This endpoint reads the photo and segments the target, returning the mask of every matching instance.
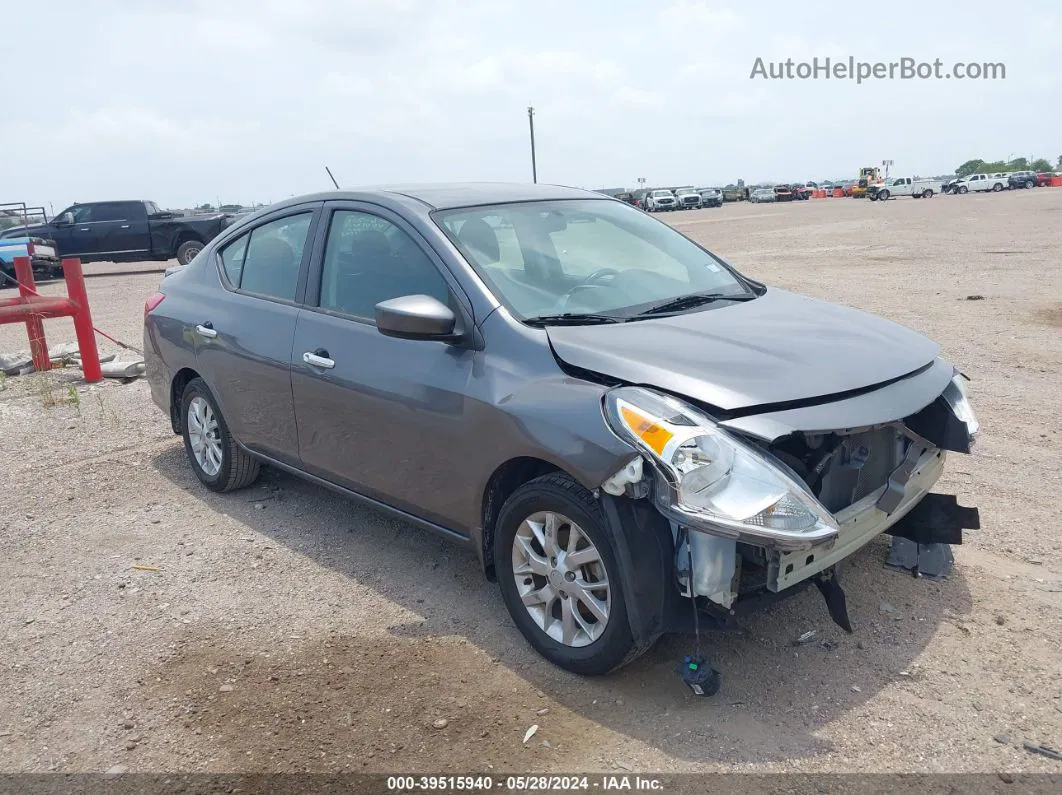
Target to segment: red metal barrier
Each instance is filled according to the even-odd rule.
[[[86,381],[95,383],[103,379],[80,259],[64,259],[62,263],[68,298],[42,296],[37,293],[30,258],[16,257],[14,263],[20,296],[13,298],[0,298],[0,324],[24,322],[27,330],[33,363],[37,370],[50,370],[50,363],[43,325],[43,319],[72,317],[80,354],[83,373]]]
[[[1050,186],[1057,187],[1062,187],[1062,176],[1053,176],[1050,182]]]

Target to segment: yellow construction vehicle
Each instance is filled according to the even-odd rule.
[[[859,177],[856,183],[852,188],[851,193],[851,198],[865,198],[867,194],[867,189],[872,185],[879,185],[883,183],[884,179],[879,168],[875,167],[864,167],[860,169]]]

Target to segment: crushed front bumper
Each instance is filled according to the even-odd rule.
[[[786,589],[823,571],[852,555],[878,535],[885,532],[895,525],[927,495],[942,473],[946,452],[932,447],[918,458],[911,473],[904,484],[895,508],[888,513],[879,506],[879,502],[888,495],[890,499],[896,491],[896,483],[888,483],[834,515],[840,529],[833,539],[806,550],[792,551],[776,551],[769,556],[767,589],[776,592]]]

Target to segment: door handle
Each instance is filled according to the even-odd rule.
[[[119,227],[122,229],[126,229],[130,227],[130,225],[128,224],[124,224]]]
[[[85,228],[79,228],[78,231],[83,231],[87,232],[90,231],[88,227],[83,227]]]
[[[327,351],[319,349],[314,352],[304,352],[303,357],[303,361],[312,366],[327,369],[332,369],[335,365],[335,361],[329,357]]]
[[[213,328],[211,323],[207,322],[196,326],[196,332],[201,336],[207,338],[217,338],[218,332]]]

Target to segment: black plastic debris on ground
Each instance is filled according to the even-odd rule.
[[[941,543],[921,544],[902,537],[893,536],[891,549],[885,565],[891,568],[935,579],[942,579],[949,575],[955,560],[950,545]]]

